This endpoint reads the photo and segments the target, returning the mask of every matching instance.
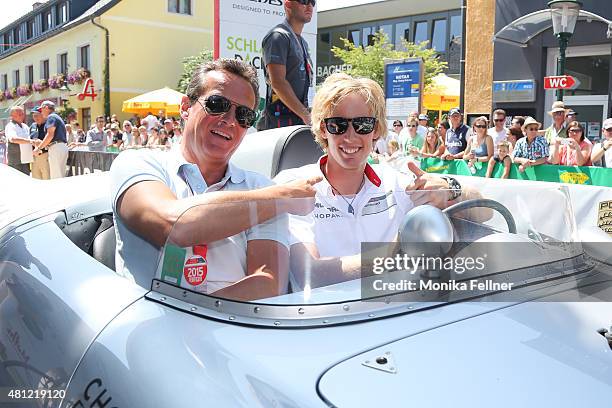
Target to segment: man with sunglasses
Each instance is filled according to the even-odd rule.
[[[602,137],[601,141],[595,144],[592,151],[591,155],[591,159],[594,166],[599,166],[608,168],[612,168],[612,118],[608,118],[603,122],[602,129]]]
[[[148,288],[154,276],[161,279],[166,271],[162,256],[172,249],[166,243],[173,243],[184,257],[172,262],[177,278],[173,283],[190,290],[238,300],[250,300],[274,296],[286,292],[288,259],[286,213],[304,214],[312,210],[313,186],[319,179],[301,180],[282,186],[276,186],[264,176],[243,170],[231,164],[230,159],[256,118],[255,108],[258,100],[258,81],[255,69],[241,60],[219,59],[199,66],[195,71],[181,105],[181,115],[185,123],[181,143],[170,151],[131,150],[118,155],[111,168],[111,190],[117,238],[116,271]],[[192,258],[207,266],[207,274],[199,279],[187,273]]]
[[[314,75],[313,66],[306,41],[301,36],[305,24],[310,22],[314,12],[315,0],[285,0],[284,5],[286,20],[267,33],[262,42],[262,49],[267,86],[266,97],[266,108],[258,127],[261,130],[303,124],[310,124],[309,97],[314,85]]]
[[[505,127],[506,116],[506,112],[502,109],[496,109],[493,113],[493,118],[494,126],[488,129],[487,133],[492,137],[494,145],[494,151],[496,151],[499,143],[507,139],[507,130]]]

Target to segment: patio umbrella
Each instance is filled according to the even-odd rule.
[[[156,114],[159,110],[164,110],[166,115],[178,115],[180,112],[180,106],[182,97],[186,95],[165,86],[164,88],[152,91],[135,97],[123,102],[122,109],[123,112],[134,113],[145,115],[149,112]]]
[[[443,74],[439,74],[434,77],[432,86],[424,93],[423,106],[428,110],[435,110],[439,111],[439,118],[441,118],[441,112],[450,110],[451,108],[459,106],[460,102],[460,81]]]

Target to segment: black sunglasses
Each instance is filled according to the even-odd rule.
[[[331,134],[336,135],[342,135],[348,130],[349,122],[351,122],[356,134],[365,135],[373,132],[377,121],[375,117],[358,117],[350,119],[339,117],[324,118],[327,131]]]
[[[608,132],[612,132],[612,127],[608,128],[603,129]]]
[[[307,6],[305,5],[311,4],[314,8],[316,5],[316,0],[292,0],[301,4]]]
[[[505,122],[505,119],[494,119],[494,122]]]
[[[231,106],[236,106],[235,115],[236,120],[241,127],[248,128],[254,124],[257,118],[257,113],[256,111],[245,106],[236,104],[225,97],[220,95],[211,95],[204,100],[204,105],[198,98],[198,103],[205,109],[208,114],[216,116],[226,113],[231,109]]]
[[[487,127],[486,125],[474,125],[475,128],[484,129],[488,128]]]

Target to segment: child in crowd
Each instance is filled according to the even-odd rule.
[[[497,154],[489,159],[486,177],[491,179],[494,168],[497,163],[502,163],[504,167],[504,171],[501,177],[502,179],[506,179],[509,177],[512,161],[510,155],[511,146],[510,142],[506,141],[500,141],[497,147]]]

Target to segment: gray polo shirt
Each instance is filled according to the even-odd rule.
[[[119,197],[131,186],[142,181],[158,181],[163,183],[180,199],[199,194],[217,191],[235,191],[261,188],[274,184],[271,180],[259,174],[241,169],[230,163],[225,175],[221,181],[211,186],[207,185],[197,165],[187,162],[178,147],[169,151],[135,150],[122,152],[114,161],[111,168],[111,197],[117,240],[116,271],[126,277],[133,279],[142,287],[149,287],[156,273],[162,250],[130,230],[116,212],[116,204]],[[287,216],[283,215],[253,227],[233,236],[207,245],[208,287],[209,292],[220,289],[246,276],[246,252],[248,240],[274,240],[288,247],[288,226]]]
[[[264,68],[269,64],[277,64],[286,66],[286,77],[298,99],[300,99],[305,106],[308,106],[308,89],[313,83],[313,68],[306,41],[300,36],[296,35],[286,21],[274,27],[264,38],[262,44],[262,50],[264,62]],[[266,70],[264,69],[267,81],[269,82],[269,78]],[[306,58],[303,57],[306,52]]]

